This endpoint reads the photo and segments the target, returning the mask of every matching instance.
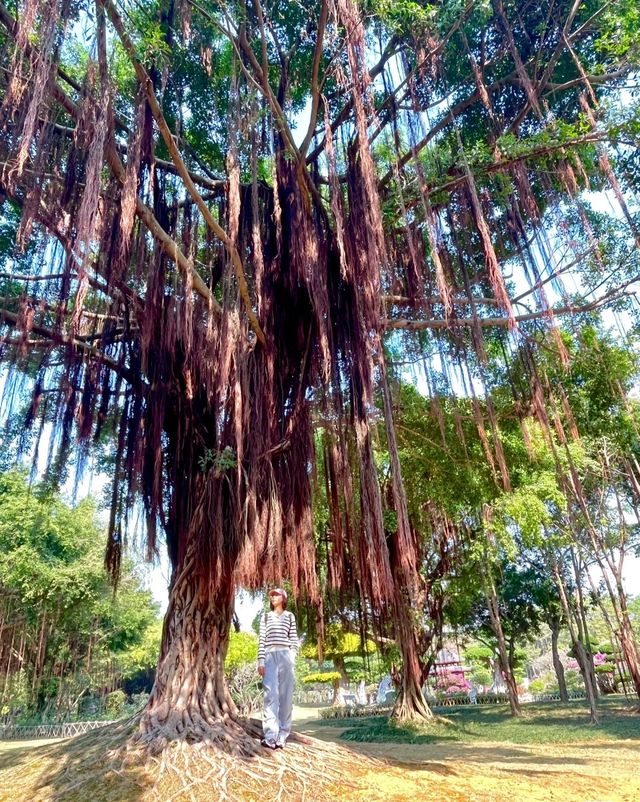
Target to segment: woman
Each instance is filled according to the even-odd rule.
[[[262,616],[260,625],[258,659],[258,672],[263,681],[264,691],[263,746],[273,749],[283,748],[291,730],[292,704],[294,681],[293,668],[298,646],[295,616],[286,610],[287,594],[283,588],[274,588],[268,593],[271,610]]]

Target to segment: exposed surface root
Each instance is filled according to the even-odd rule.
[[[35,798],[40,802],[150,802],[273,802],[332,802],[349,798],[349,786],[378,765],[377,761],[354,754],[346,748],[293,733],[284,750],[267,750],[259,744],[260,722],[249,721],[220,726],[224,733],[214,729],[206,740],[192,742],[191,734],[180,740],[173,740],[159,752],[158,747],[165,735],[150,739],[137,737],[139,717],[124,724],[98,731],[37,750],[39,764]],[[30,783],[24,782],[26,760],[3,772],[2,780],[13,788],[11,802],[34,802],[34,770],[31,757]]]
[[[238,758],[251,758],[261,753],[260,738],[263,730],[260,722],[252,720],[239,721],[228,718],[208,722],[204,719],[191,715],[187,717],[170,716],[164,724],[154,720],[150,725],[149,719],[144,719],[133,741],[143,747],[150,755],[161,755],[171,743],[202,744],[213,749]]]

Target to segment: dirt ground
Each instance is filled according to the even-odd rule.
[[[640,798],[640,745],[638,741],[622,740],[544,746],[481,742],[443,742],[434,744],[360,743],[339,741],[340,729],[321,725],[315,710],[297,709],[295,730],[302,735],[340,744],[339,753],[348,750],[352,769],[344,779],[308,791],[304,796],[305,802],[315,802],[320,798],[340,802],[465,802],[637,802]],[[39,741],[0,743],[0,802],[39,802],[76,800],[76,794],[57,793],[50,783],[45,790],[39,778],[51,774],[65,744]],[[219,802],[215,786],[181,793],[155,791],[152,797],[124,781],[124,777],[106,777],[90,791],[90,799],[83,795],[82,802],[129,802],[154,798],[162,802],[205,799],[209,802]],[[304,756],[305,744],[292,744],[291,749],[273,755],[274,769],[284,771],[288,758]],[[303,796],[286,794],[281,802],[301,802]],[[248,795],[245,799],[271,799],[265,787],[261,796]]]
[[[638,802],[640,798],[640,749],[635,741],[598,745],[592,743],[548,747],[537,745],[506,745],[502,743],[467,744],[463,743],[418,745],[349,743],[349,749],[384,762],[385,766],[368,773],[363,779],[369,790],[352,793],[351,799],[372,802],[445,802],[573,802]]]

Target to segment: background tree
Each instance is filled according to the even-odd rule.
[[[88,500],[70,508],[44,485],[29,485],[22,473],[0,473],[0,550],[3,556],[0,565],[0,666],[2,674],[2,714],[14,718],[18,716],[42,719],[75,717],[88,697],[98,697],[98,709],[129,673],[134,654],[158,622],[157,607],[128,562],[123,567],[118,593],[115,597],[103,564],[105,543],[104,529],[96,522],[94,505]],[[153,658],[155,665],[158,645],[156,640]]]
[[[314,672],[304,677],[303,681],[308,683],[319,682],[332,682],[334,694],[332,701],[333,706],[341,704],[340,695],[341,688],[353,681],[362,679],[366,673],[367,663],[370,657],[376,653],[376,645],[373,640],[367,639],[363,643],[359,633],[349,632],[345,627],[343,622],[332,622],[325,627],[321,650],[323,662],[329,661],[333,664],[334,672]],[[313,660],[319,660],[318,643],[311,639],[307,639],[303,645],[300,652],[302,657]],[[325,679],[317,679],[321,674]]]

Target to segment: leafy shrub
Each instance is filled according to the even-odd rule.
[[[106,714],[111,718],[116,719],[122,715],[126,701],[126,696],[124,692],[118,689],[108,694],[106,699],[105,710]]]
[[[559,693],[557,678],[554,672],[546,672],[529,683],[529,692],[533,694],[554,693]]]
[[[475,686],[486,687],[491,686],[493,679],[492,672],[484,666],[480,665],[474,665],[471,674],[471,679]]]
[[[258,639],[254,633],[236,632],[232,630],[230,633],[228,648],[225,660],[225,673],[228,675],[247,664],[251,664],[255,673],[255,667],[257,662],[258,644]]]
[[[342,675],[336,671],[329,671],[327,672],[317,672],[306,675],[302,680],[305,684],[338,682],[342,679]]]
[[[507,693],[488,692],[483,694],[478,694],[477,699],[477,704],[505,704],[509,702],[509,698]]]
[[[257,673],[254,662],[244,664],[230,673],[227,681],[230,694],[241,715],[248,717],[262,708],[263,700],[263,693],[261,681]]]
[[[471,700],[467,692],[461,692],[450,694],[442,694],[436,697],[436,701],[434,702],[434,706],[446,707],[471,704]],[[504,693],[489,692],[476,694],[476,704],[503,704],[508,703],[508,695]]]
[[[341,706],[325,708],[319,711],[319,717],[322,719],[336,719],[349,718],[368,717],[388,714],[392,711],[392,706]]]
[[[567,670],[565,673],[565,680],[568,690],[573,691],[580,691],[584,689],[584,685],[582,677],[578,670]]]
[[[123,715],[130,716],[135,714],[144,708],[149,698],[150,694],[146,692],[139,692],[131,695],[128,700],[123,709]]]

